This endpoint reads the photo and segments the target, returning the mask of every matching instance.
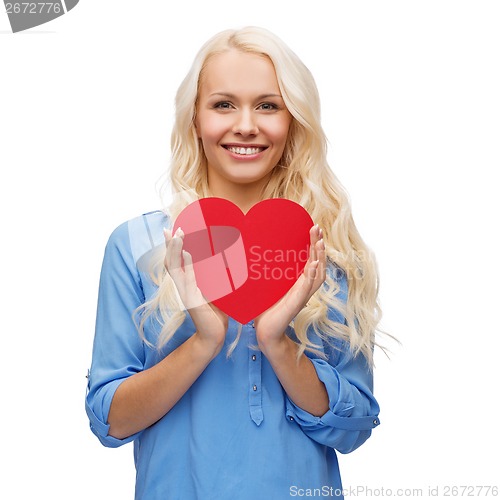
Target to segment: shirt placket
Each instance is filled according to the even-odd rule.
[[[249,341],[248,353],[249,359],[249,387],[248,391],[249,397],[249,409],[251,418],[256,425],[260,425],[263,420],[262,397],[262,356],[261,352],[252,348],[252,347],[257,345],[254,322],[253,321],[248,325],[249,333],[248,337]]]

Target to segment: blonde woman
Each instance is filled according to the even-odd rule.
[[[92,430],[105,446],[115,447],[134,440],[137,499],[225,500],[280,499],[314,494],[342,498],[342,487],[335,450],[346,454],[360,446],[377,426],[379,407],[372,393],[372,354],[379,315],[376,266],[353,223],[347,197],[326,162],[326,142],[319,120],[319,100],[314,80],[305,66],[281,40],[266,30],[251,27],[217,34],[203,46],[178,91],[172,145],[171,185],[175,196],[168,212],[147,213],[116,228],[106,248],[101,276],[96,331],[86,407]],[[183,231],[169,232],[177,215],[191,201],[210,196],[228,199],[244,212],[263,199],[283,197],[302,205],[316,223],[310,230],[310,255],[302,274],[284,297],[249,323],[242,325],[205,300],[197,286],[189,254],[183,248]]]

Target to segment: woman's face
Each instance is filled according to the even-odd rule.
[[[267,183],[271,173],[283,154],[292,118],[283,101],[278,84],[274,67],[268,58],[235,50],[231,50],[211,58],[205,68],[200,84],[195,124],[199,139],[201,140],[208,163],[208,180],[210,189],[216,196],[229,197],[231,192],[242,187],[256,186],[260,189]]]

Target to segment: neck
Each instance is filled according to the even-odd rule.
[[[222,192],[216,190],[212,191],[212,196],[223,198],[228,200],[238,206],[243,213],[247,213],[251,207],[260,201],[260,189],[256,192],[248,187],[250,186],[245,186],[245,188],[240,190],[233,189],[229,191],[225,190]]]
[[[227,199],[239,207],[243,213],[247,213],[252,206],[261,201],[264,188],[267,183],[268,179],[265,179],[265,182],[248,183],[240,184],[233,184],[229,186],[225,185],[221,186],[216,183],[209,183],[209,189],[211,196]]]

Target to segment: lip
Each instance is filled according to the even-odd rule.
[[[233,147],[254,148],[261,148],[266,149],[269,147],[268,145],[252,143],[225,143],[220,145],[225,148]]]

